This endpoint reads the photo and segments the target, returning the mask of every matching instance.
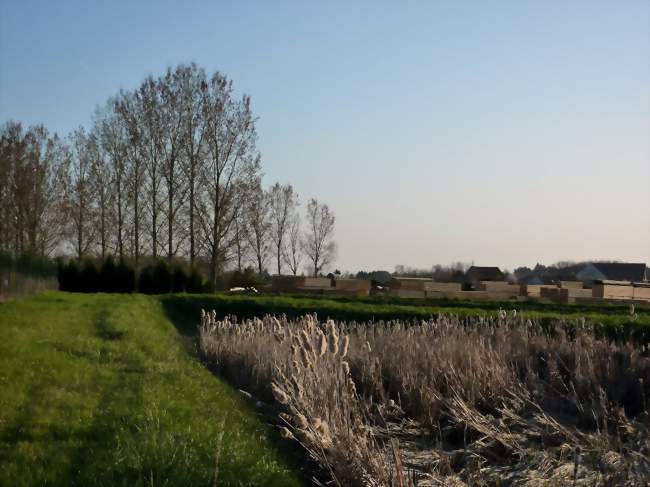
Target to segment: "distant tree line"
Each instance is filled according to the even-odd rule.
[[[533,268],[522,266],[515,268],[512,273],[505,271],[506,279],[519,282],[526,282],[531,279],[536,278],[548,284],[558,281],[569,281],[577,279],[576,274],[586,265],[591,262],[563,261],[547,266],[538,263]],[[438,282],[453,282],[464,283],[467,271],[472,265],[458,262],[450,265],[435,265],[428,269],[421,269],[397,265],[392,275],[397,276],[430,278]],[[359,272],[357,276],[361,278],[368,278],[372,273]],[[384,271],[372,271],[376,272],[386,272]]]
[[[310,198],[301,216],[298,196],[292,185],[276,183],[267,189],[262,187],[261,156],[256,147],[257,135],[250,96],[235,97],[231,81],[217,71],[210,77],[195,63],[169,68],[161,77],[147,77],[136,90],[117,92],[94,116],[90,129],[80,127],[63,140],[42,126],[25,127],[10,120],[0,130],[0,250],[14,256],[27,255],[49,256],[64,253],[75,257],[79,266],[86,258],[115,256],[118,262],[130,261],[139,270],[149,261],[164,258],[170,264],[179,259],[206,269],[213,286],[227,268],[243,273],[251,264],[260,275],[271,265],[272,272],[298,274],[302,268],[317,276],[335,258],[336,248],[333,238],[335,218],[327,205]]]
[[[525,282],[532,278],[538,278],[545,283],[549,283],[559,281],[570,281],[577,280],[576,274],[592,261],[584,262],[563,261],[552,265],[546,266],[538,263],[532,268],[524,266],[516,268],[513,272],[519,282]]]

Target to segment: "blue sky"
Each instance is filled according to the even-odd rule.
[[[327,202],[337,215],[338,267],[349,270],[387,268],[400,264],[423,267],[459,261],[508,267],[591,258],[650,262],[650,2],[627,0],[619,2],[580,1],[316,2],[39,2],[3,0],[0,4],[0,121],[15,119],[28,123],[43,123],[61,135],[89,122],[94,109],[121,88],[132,89],[148,74],[161,74],[166,67],[189,61],[228,74],[238,92],[250,94],[259,120],[258,129],[266,182],[293,182],[303,201],[312,196]]]

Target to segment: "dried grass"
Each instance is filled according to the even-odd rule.
[[[200,330],[201,353],[223,376],[259,399],[279,405],[284,436],[297,440],[337,485],[646,485],[650,480],[650,421],[647,399],[650,395],[650,349],[627,341],[616,343],[597,338],[592,327],[584,323],[556,322],[549,328],[514,314],[501,313],[493,319],[442,316],[423,322],[321,323],[311,314],[291,323],[284,317],[268,317],[237,323],[235,319],[216,320],[215,312],[203,315]]]

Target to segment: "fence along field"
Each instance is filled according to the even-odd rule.
[[[322,478],[341,486],[398,485],[646,485],[650,480],[650,420],[647,400],[650,394],[650,349],[625,339],[619,342],[596,338],[593,327],[587,323],[557,321],[549,328],[515,313],[500,313],[498,317],[459,319],[448,315],[420,322],[320,322],[311,314],[294,321],[272,316],[238,322],[233,317],[217,321],[215,312],[203,314],[200,327],[200,349],[205,360],[230,381],[262,401],[272,403],[279,412],[278,424],[286,438],[297,441],[320,466]]]

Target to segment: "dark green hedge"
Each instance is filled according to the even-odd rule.
[[[170,267],[167,261],[161,259],[152,264],[143,267],[138,276],[133,266],[123,260],[116,262],[113,257],[109,256],[102,262],[97,262],[91,259],[85,259],[80,263],[76,260],[71,260],[67,263],[59,260],[58,271],[59,290],[73,292],[85,292],[130,293],[136,291],[147,294],[164,294],[174,292],[203,293],[211,291],[211,287],[205,280],[198,270],[193,269],[188,272],[182,265],[176,264]]]

